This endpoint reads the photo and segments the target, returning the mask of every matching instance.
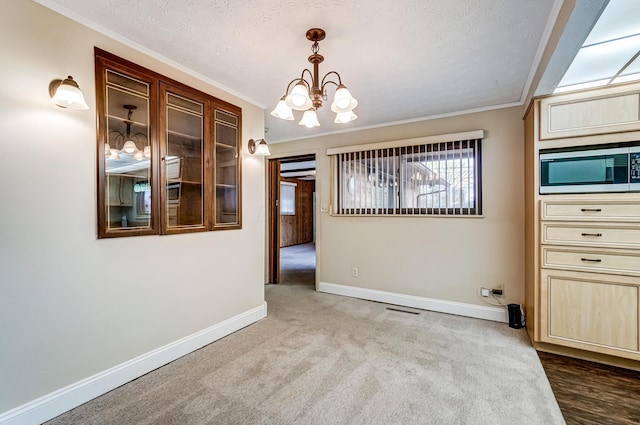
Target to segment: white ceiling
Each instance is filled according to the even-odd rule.
[[[521,103],[524,99],[547,35],[546,28],[553,24],[559,0],[396,0],[215,0],[209,1],[187,0],[35,0],[42,4],[105,33],[126,38],[133,47],[150,50],[265,108],[266,140],[271,143],[333,132],[380,125],[463,111]],[[296,111],[296,121],[282,121],[269,115],[289,82],[307,68],[311,44],[305,37],[306,30],[313,27],[323,28],[328,33],[318,52],[326,58],[320,66],[320,75],[336,70],[359,103],[355,111],[359,118],[345,125],[334,124],[328,103],[318,112],[321,128],[309,129],[296,125],[302,114]],[[329,100],[333,98],[333,87],[329,87]]]

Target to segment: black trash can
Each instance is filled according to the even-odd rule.
[[[519,329],[525,326],[525,318],[524,311],[521,305],[517,304],[508,304],[509,327],[516,329]]]

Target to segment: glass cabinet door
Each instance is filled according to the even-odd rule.
[[[109,53],[95,48],[97,136],[97,237],[102,238],[172,234],[241,228],[241,171],[240,150],[242,109],[236,106]]]
[[[164,211],[163,220],[163,228],[165,233],[169,233],[173,230],[202,229],[206,227],[205,214],[205,195],[204,184],[205,164],[204,131],[205,101],[194,100],[192,95],[188,97],[176,89],[166,86],[161,86],[161,93],[163,97],[164,123],[164,139],[162,147],[163,194],[162,201]]]
[[[226,111],[215,110],[214,117],[215,139],[215,228],[239,228],[241,224],[240,219],[240,199],[241,194],[239,188],[240,175],[239,160],[239,120],[237,115]]]
[[[103,192],[105,201],[103,205],[105,218],[104,229],[106,233],[132,232],[150,230],[152,226],[152,189],[151,166],[150,125],[150,86],[147,82],[107,69],[105,75],[105,128],[103,148],[104,154],[99,156],[104,160],[101,168],[104,172]]]

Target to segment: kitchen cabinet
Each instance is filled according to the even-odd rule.
[[[541,275],[541,309],[542,341],[605,354],[621,356],[640,360],[640,353],[638,344],[639,336],[639,284],[637,279],[620,276],[543,269]]]
[[[632,214],[640,209],[640,201],[635,194],[626,193],[614,195],[548,195],[541,197],[540,204],[540,299],[538,315],[540,331],[539,340],[543,342],[610,355],[640,360],[639,334],[640,242],[640,216]]]
[[[595,92],[591,91],[572,93],[543,98],[540,102],[540,140],[556,139],[616,132],[640,130],[640,84],[618,86],[606,87]]]
[[[640,369],[640,193],[540,194],[540,150],[607,144],[640,140],[640,82],[533,99],[525,115],[525,306],[527,332],[536,349]]]
[[[108,188],[108,207],[129,207],[133,206],[134,191],[133,186],[133,177],[120,175],[109,175],[107,184]]]

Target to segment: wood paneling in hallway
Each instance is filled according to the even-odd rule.
[[[640,423],[640,372],[615,367],[538,351],[539,356],[564,417],[567,425],[636,425]]]

